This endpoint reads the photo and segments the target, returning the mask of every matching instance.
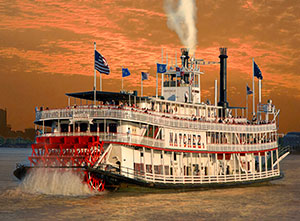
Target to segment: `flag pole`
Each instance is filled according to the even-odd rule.
[[[156,98],[158,98],[158,72],[156,72]]]
[[[158,98],[158,72],[156,72],[156,98]],[[157,62],[156,61],[156,63],[157,63]]]
[[[218,86],[217,83],[217,79],[215,79],[215,95],[214,93],[215,97],[215,101],[214,102],[215,106],[217,106],[217,92],[218,88],[217,90]],[[199,77],[200,79],[200,74]]]
[[[261,104],[261,86],[262,88],[261,82],[261,78],[259,78],[259,83],[258,81],[259,85],[259,99],[258,110]],[[261,114],[259,111],[259,116],[258,117],[259,119],[257,120],[261,120]]]
[[[247,83],[246,92],[246,118],[248,121],[248,94],[247,87],[248,89],[248,85]]]
[[[141,97],[143,97],[143,77],[141,73]]]
[[[168,55],[166,51],[166,71],[168,68]],[[163,90],[161,93],[162,97],[163,95]],[[162,73],[162,76],[164,76],[164,73]],[[176,100],[176,94],[175,96],[175,102]],[[163,83],[163,82],[162,81],[162,83]],[[162,88],[163,88],[163,87],[162,86]],[[177,89],[176,88],[176,90],[177,90]]]
[[[161,81],[161,96],[163,96],[163,83],[164,75],[162,72],[161,77],[162,80]],[[162,49],[162,64],[163,62],[163,47]],[[167,51],[166,53],[166,60],[167,58]]]
[[[261,79],[259,79],[259,105],[261,102]]]
[[[253,89],[252,87],[253,91],[253,117],[255,113],[255,91],[254,76],[254,58],[252,58],[252,62],[253,74],[253,83],[252,81],[253,85]]]
[[[121,79],[121,86],[123,92],[123,67],[122,65],[121,74],[122,74]]]
[[[102,90],[102,77],[101,76],[102,76],[100,72],[100,90],[101,92]]]
[[[102,91],[102,75],[100,71],[100,91]]]
[[[93,87],[94,91],[94,105],[96,105],[96,75],[95,62],[96,62],[94,57],[94,89]],[[96,42],[94,42],[94,55],[96,51]],[[101,77],[101,74],[100,75]]]

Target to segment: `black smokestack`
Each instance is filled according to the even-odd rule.
[[[220,111],[219,116],[221,117],[225,117],[225,110],[228,106],[227,97],[227,57],[228,59],[227,52],[227,48],[220,48],[220,57],[219,55],[220,61],[220,95],[219,99],[218,106],[222,106],[224,108]]]
[[[181,48],[182,55],[181,56],[182,63],[182,67],[188,68],[188,59],[190,58],[188,54],[189,54],[188,49],[186,48]]]

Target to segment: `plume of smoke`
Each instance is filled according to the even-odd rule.
[[[179,37],[181,41],[184,46],[190,49],[191,54],[194,54],[196,48],[197,40],[196,18],[196,5],[195,0],[164,0],[164,6],[168,19],[167,23],[169,28],[175,31]]]

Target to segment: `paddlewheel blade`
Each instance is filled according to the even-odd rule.
[[[88,154],[86,156],[85,161],[87,165],[91,167],[95,165],[97,163],[101,156],[104,151],[103,146],[103,142],[99,142],[98,140],[91,143],[89,143],[88,150]]]
[[[86,171],[84,172],[85,174],[85,182],[87,183],[90,188],[90,189],[94,191],[95,190],[100,192],[105,190],[105,181],[102,179],[98,177],[97,176],[97,175],[91,172]]]
[[[99,142],[99,136],[54,136],[52,137],[36,137],[36,143],[32,145],[32,153],[29,159],[31,166],[43,167],[67,168],[77,172],[82,176],[84,181],[89,185],[91,189],[99,191],[104,191],[104,182],[96,176],[90,174],[84,170],[84,166],[93,167],[97,163],[101,156],[104,151],[103,146],[103,142]]]

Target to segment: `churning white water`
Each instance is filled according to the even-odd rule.
[[[43,168],[35,169],[30,172],[25,178],[22,182],[20,188],[24,191],[30,193],[35,193],[51,195],[74,196],[86,196],[93,195],[96,193],[93,191],[91,191],[87,184],[83,183],[83,180],[79,173],[73,172],[70,170],[62,170]]]

